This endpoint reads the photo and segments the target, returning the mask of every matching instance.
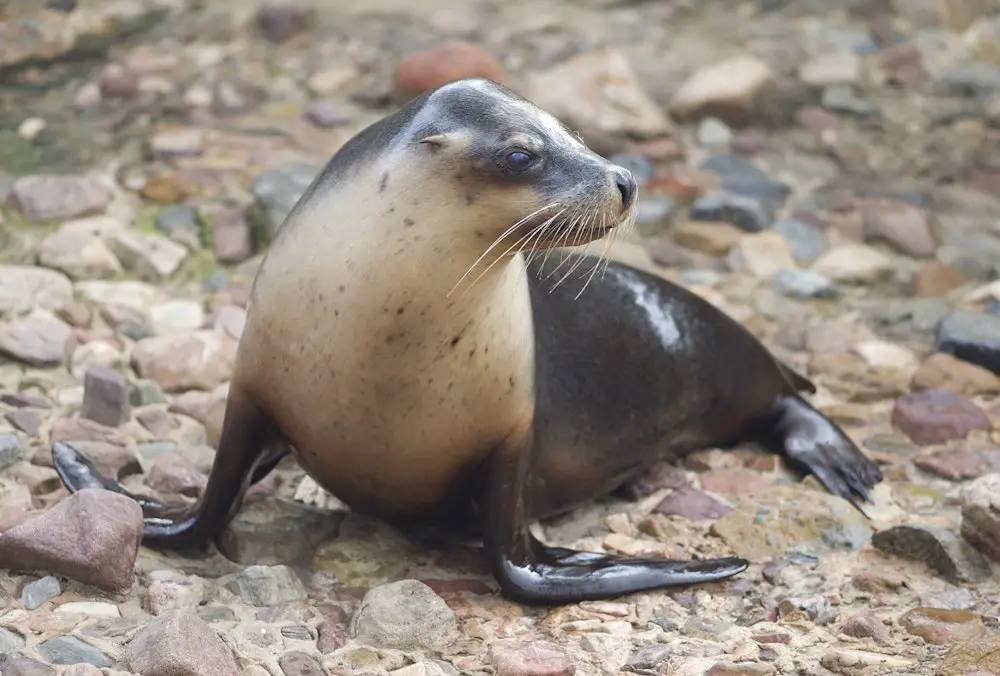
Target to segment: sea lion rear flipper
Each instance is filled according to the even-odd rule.
[[[759,442],[813,474],[828,491],[843,498],[865,515],[864,511],[855,499],[855,494],[870,503],[870,490],[883,479],[881,472],[834,423],[798,396],[784,396],[779,398],[768,412],[755,422],[754,435]]]
[[[690,561],[652,558],[620,558],[609,555],[546,546],[531,535],[525,515],[523,492],[525,467],[531,441],[497,450],[484,466],[483,540],[490,567],[506,598],[526,604],[552,604],[604,599],[646,590],[721,580],[743,572],[750,564],[747,560],[736,557]]]
[[[61,442],[53,443],[53,466],[71,493],[86,488],[101,488],[125,495],[137,501],[143,509],[144,520],[143,545],[167,549],[201,548],[221,532],[239,509],[243,497],[250,485],[266,476],[288,452],[288,447],[279,441],[269,421],[239,387],[231,385],[228,397],[222,432],[214,463],[205,489],[195,505],[161,503],[134,495],[113,480],[102,476],[92,463],[69,445]]]

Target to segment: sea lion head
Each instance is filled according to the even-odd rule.
[[[396,175],[405,171],[412,204],[419,200],[421,209],[444,208],[451,228],[465,228],[479,243],[500,252],[583,245],[601,238],[632,218],[638,187],[630,172],[595,153],[555,117],[503,86],[486,79],[466,79],[448,83],[411,101],[398,115],[404,120],[389,150],[393,170],[385,180],[390,187]]]

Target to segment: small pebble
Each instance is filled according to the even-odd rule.
[[[53,598],[61,594],[61,587],[58,579],[52,576],[47,576],[35,581],[25,584],[21,593],[21,603],[24,608],[28,610],[34,610]]]

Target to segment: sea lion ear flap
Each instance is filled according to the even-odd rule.
[[[435,153],[446,147],[449,141],[448,135],[443,133],[435,133],[421,138],[416,141],[433,153]]]

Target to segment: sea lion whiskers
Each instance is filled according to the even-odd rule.
[[[605,239],[605,245],[601,253],[582,287],[573,300],[578,300],[582,295],[593,279],[598,269],[607,256],[607,253],[618,229],[616,227]],[[602,214],[602,229],[604,226],[604,222],[605,218]]]

